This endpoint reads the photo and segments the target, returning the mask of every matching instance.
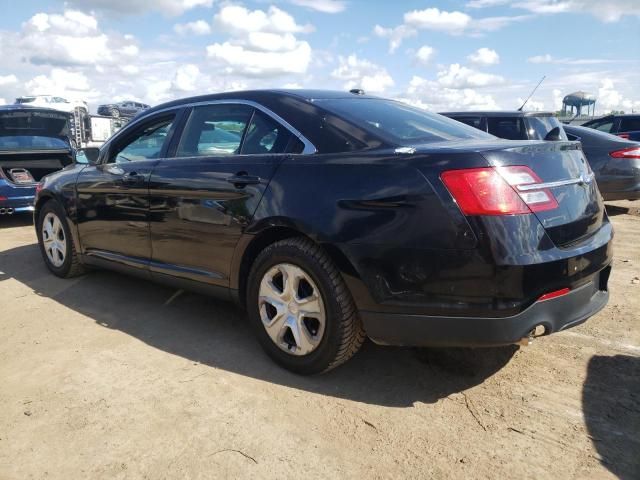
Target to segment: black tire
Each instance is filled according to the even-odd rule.
[[[69,278],[83,274],[85,270],[84,266],[80,263],[68,223],[66,215],[58,203],[54,200],[48,200],[42,207],[39,213],[37,221],[36,230],[40,252],[47,267],[52,273],[61,278]],[[42,232],[44,220],[48,213],[54,213],[60,220],[66,241],[64,261],[59,267],[53,264],[45,251]]]
[[[361,321],[350,293],[340,273],[326,253],[318,246],[308,239],[300,237],[282,240],[272,244],[263,250],[253,264],[248,278],[246,306],[250,321],[262,346],[268,355],[278,364],[295,373],[309,375],[328,371],[347,361],[358,351],[366,337]],[[316,349],[307,355],[298,356],[288,353],[277,346],[267,333],[260,316],[259,299],[260,284],[264,275],[274,266],[283,263],[288,263],[300,268],[310,276],[320,291],[326,314],[324,333]]]
[[[111,110],[111,116],[115,118],[119,118],[120,117],[120,113],[119,109],[115,108]]]

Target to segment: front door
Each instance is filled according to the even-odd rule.
[[[151,255],[151,248],[149,234],[149,180],[153,169],[163,155],[168,143],[175,114],[165,114],[146,121],[125,137],[114,139],[101,154],[99,164],[86,166],[79,175],[77,183],[77,218],[82,251],[85,255],[137,267],[146,269]]]
[[[161,160],[153,171],[150,184],[152,261],[151,266],[152,274],[168,274],[220,286],[228,286],[232,257],[239,238],[250,221],[275,170],[295,141],[291,133],[264,113],[248,105],[223,103],[194,107],[185,126],[174,157]]]

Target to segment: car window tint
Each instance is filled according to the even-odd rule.
[[[594,129],[605,132],[611,132],[611,131],[613,124],[613,119],[610,119],[599,122],[595,122],[584,126],[587,126]]]
[[[465,124],[478,129],[483,130],[482,125],[482,118],[480,117],[450,117],[457,121],[461,122]]]
[[[446,117],[396,101],[370,98],[342,98],[338,99],[316,100],[315,104],[322,107],[343,119],[364,129],[378,137],[402,145],[420,143],[428,143],[459,139],[480,138],[487,138],[486,134],[476,129]]]
[[[305,145],[300,139],[295,136],[292,135],[289,142],[289,145],[287,146],[286,153],[299,154],[303,153],[304,149],[305,149]]]
[[[111,156],[110,162],[121,163],[127,163],[133,161],[138,161],[148,159],[159,158],[161,151],[173,122],[173,116],[152,123],[145,126],[127,142],[115,151]]]
[[[177,157],[213,155],[225,155],[238,154],[244,131],[251,117],[253,109],[247,105],[225,104],[200,106],[194,108],[187,123],[176,153]]]
[[[523,120],[521,117],[487,117],[488,132],[500,138],[514,140],[524,140],[528,139]]]
[[[241,151],[242,154],[272,154],[285,152],[292,134],[284,127],[262,112],[255,110],[250,124],[245,136]]]
[[[525,121],[528,126],[528,138],[534,140],[532,139],[544,140],[549,133],[555,128],[559,128],[559,136],[561,140],[566,140],[567,138],[562,125],[556,117],[552,116],[534,116],[525,116]]]
[[[640,117],[622,117],[621,120],[619,131],[624,132],[640,130]]]

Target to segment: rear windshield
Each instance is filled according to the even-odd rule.
[[[340,99],[326,99],[316,100],[316,104],[354,124],[389,142],[402,145],[428,143],[462,139],[487,139],[492,137],[483,132],[446,117],[391,100],[360,98],[342,98]]]
[[[500,138],[512,140],[524,140],[528,139],[526,128],[522,117],[513,116],[505,117],[499,117],[489,116],[487,119],[487,124],[488,132]]]
[[[534,140],[544,140],[548,133],[555,128],[559,128],[559,135],[561,140],[568,140],[561,124],[557,118],[553,116],[525,116],[525,122],[527,123],[528,133],[528,138]]]
[[[64,139],[58,138],[39,136],[0,136],[0,150],[9,150],[13,151],[17,150],[46,149],[69,149],[69,144]]]

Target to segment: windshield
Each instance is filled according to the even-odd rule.
[[[529,139],[536,140],[544,140],[548,133],[554,128],[558,127],[560,131],[559,135],[561,140],[567,140],[567,138],[562,125],[556,117],[552,116],[526,116],[525,120],[527,124]]]
[[[68,142],[61,138],[57,138],[41,136],[0,136],[0,150],[19,150],[42,149],[68,149],[69,146]]]
[[[438,142],[463,139],[489,139],[494,137],[471,127],[438,114],[433,113],[398,102],[384,99],[345,98],[340,99],[319,99],[315,103],[383,139],[400,145]]]

